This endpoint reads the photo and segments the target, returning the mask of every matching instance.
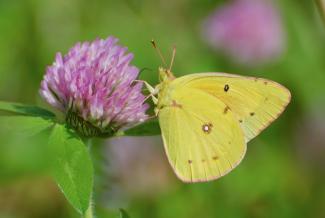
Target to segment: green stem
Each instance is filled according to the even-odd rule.
[[[92,200],[90,200],[88,209],[87,210],[84,216],[84,218],[92,218],[96,217],[94,215],[93,208],[93,204]],[[92,139],[88,139],[86,142],[89,152],[90,154],[91,150],[93,144],[93,140]]]
[[[84,216],[84,218],[94,218],[93,211],[91,210],[93,210],[91,202],[90,205],[86,212]]]

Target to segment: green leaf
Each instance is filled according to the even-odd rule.
[[[85,145],[79,137],[70,129],[63,125],[56,124],[51,135],[49,140],[50,146],[53,150],[54,158],[53,173],[58,185],[68,200],[77,211],[83,214],[86,212],[90,204],[91,195],[93,187],[93,165],[88,151]]]
[[[27,174],[34,173],[47,172],[49,165],[49,154],[47,146],[50,130],[54,123],[49,120],[38,117],[20,116],[0,116],[0,137],[1,141],[0,146],[0,167],[1,171],[0,176],[0,180],[6,180]]]
[[[56,116],[53,113],[45,109],[35,106],[26,105],[19,103],[15,103],[0,101],[0,110],[14,113],[19,114],[33,116],[37,116],[49,118],[53,118]]]
[[[29,137],[38,133],[54,125],[54,122],[50,120],[39,117],[23,116],[0,116],[0,132],[6,134],[14,134],[21,137]]]
[[[120,214],[119,218],[130,218],[130,217],[124,209],[119,209],[120,213]]]
[[[124,131],[123,135],[128,136],[143,136],[160,135],[161,133],[160,128],[158,120],[150,120],[148,121],[143,123],[125,131]]]

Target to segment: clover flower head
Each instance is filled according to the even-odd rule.
[[[264,0],[236,0],[218,8],[205,20],[203,27],[203,37],[210,45],[210,46],[218,51],[222,51],[236,62],[241,64],[250,65],[256,65],[268,62],[276,58],[282,53],[285,39],[281,19],[278,11],[270,1]]]
[[[143,84],[135,81],[139,73],[139,69],[129,63],[133,58],[133,54],[127,52],[127,48],[117,45],[118,39],[109,36],[106,40],[98,39],[92,42],[77,43],[64,57],[61,53],[57,53],[54,63],[48,67],[45,75],[41,84],[40,93],[43,98],[51,105],[65,113],[67,123],[86,136],[93,136],[116,131],[119,129],[128,127],[144,121],[148,117],[146,113],[148,105],[144,103],[145,96],[141,92]]]

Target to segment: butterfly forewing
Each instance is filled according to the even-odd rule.
[[[221,177],[237,166],[245,154],[246,146],[243,133],[237,120],[229,109],[226,104],[209,94],[197,89],[189,88],[179,88],[173,91],[170,102],[166,102],[166,106],[159,111],[159,119],[165,148],[169,161],[177,175],[180,179],[186,182],[192,182],[207,181]]]
[[[193,74],[182,77],[175,80],[174,84],[175,88],[179,86],[201,90],[215,97],[228,106],[233,113],[244,132],[245,138],[247,142],[256,136],[280,115],[290,101],[291,97],[290,92],[283,86],[275,82],[264,79],[249,77],[243,77],[235,75],[222,73],[201,73],[197,74]]]

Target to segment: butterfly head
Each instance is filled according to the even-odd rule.
[[[165,67],[160,67],[159,70],[159,78],[160,82],[170,81],[171,80],[176,79],[171,71],[171,70],[174,60],[176,52],[176,48],[174,45],[173,50],[172,57],[168,68],[165,59],[157,45],[155,41],[153,40],[151,41],[152,45],[157,52],[162,62],[162,65]]]
[[[168,69],[167,69],[160,67],[159,70],[159,78],[160,82],[164,82],[173,80],[174,78],[175,80],[175,77],[172,72]]]

